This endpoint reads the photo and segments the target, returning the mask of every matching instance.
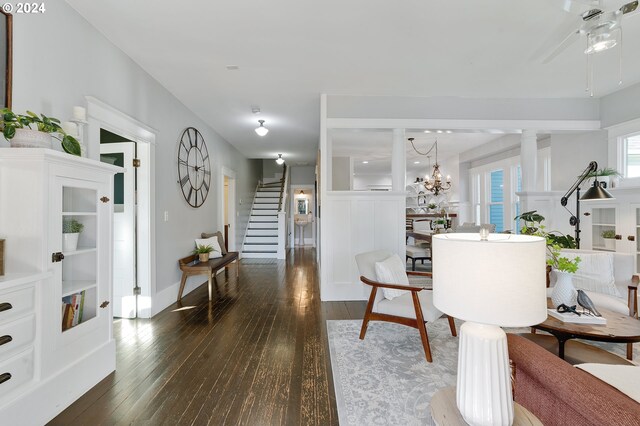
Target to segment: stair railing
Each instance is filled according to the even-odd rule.
[[[281,187],[278,208],[278,242],[277,259],[285,259],[286,257],[287,222],[286,217],[286,206],[288,182],[289,181],[288,170],[286,162],[283,167],[283,173],[281,181]]]

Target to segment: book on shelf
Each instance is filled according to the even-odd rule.
[[[62,298],[62,330],[64,331],[77,325],[82,322],[82,318],[86,291],[82,291]]]
[[[607,322],[605,317],[599,317],[587,314],[576,315],[575,313],[571,312],[567,312],[561,313],[554,309],[548,309],[548,314],[553,317],[565,322],[581,324],[587,324],[606,325]]]

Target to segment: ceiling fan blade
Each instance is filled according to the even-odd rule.
[[[637,1],[639,0],[635,0],[622,6],[619,10],[624,14],[630,13],[635,11],[638,7],[639,2]]]
[[[580,30],[574,30],[565,37],[562,42],[557,45],[542,61],[543,64],[546,64],[550,62],[561,53],[580,38]]]

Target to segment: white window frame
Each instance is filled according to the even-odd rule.
[[[608,166],[617,170],[623,174],[623,177],[620,181],[620,187],[640,187],[640,177],[628,178],[624,175],[626,172],[626,149],[625,142],[627,137],[640,134],[640,119],[636,119],[614,126],[607,128],[609,134],[608,149]]]
[[[476,224],[489,223],[489,206],[493,204],[503,204],[503,220],[504,230],[509,230],[513,231],[515,212],[515,204],[517,197],[515,193],[515,168],[520,165],[520,156],[517,156],[469,169],[472,186],[473,219]],[[503,202],[499,203],[490,203],[490,173],[498,170],[503,170]]]

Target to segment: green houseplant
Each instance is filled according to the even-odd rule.
[[[213,247],[209,245],[196,245],[196,248],[194,249],[192,253],[199,256],[199,260],[202,262],[206,262],[209,260],[210,254],[213,250]]]
[[[77,251],[78,240],[80,233],[84,230],[84,225],[75,219],[63,219],[63,251],[68,252]]]
[[[25,115],[17,114],[6,107],[0,111],[2,115],[0,122],[0,128],[6,140],[10,142],[12,147],[32,147],[51,148],[51,137],[54,137],[60,141],[64,151],[72,155],[81,156],[81,150],[79,142],[72,136],[67,134],[61,126],[59,120],[55,118],[27,111]]]
[[[580,257],[570,258],[562,255],[561,250],[564,248],[576,248],[575,239],[569,235],[565,235],[557,231],[546,231],[545,226],[541,223],[546,219],[535,211],[529,211],[517,216],[513,220],[521,220],[525,223],[521,230],[523,234],[539,236],[545,238],[547,250],[547,258],[546,262],[555,272],[557,279],[556,284],[551,295],[551,299],[556,307],[562,304],[573,306],[576,304],[577,292],[573,285],[571,275],[577,271],[581,260]]]
[[[594,171],[588,174],[586,178],[593,179],[598,179],[605,189],[608,185],[611,187],[617,185],[618,179],[623,176],[615,169],[608,167]]]

